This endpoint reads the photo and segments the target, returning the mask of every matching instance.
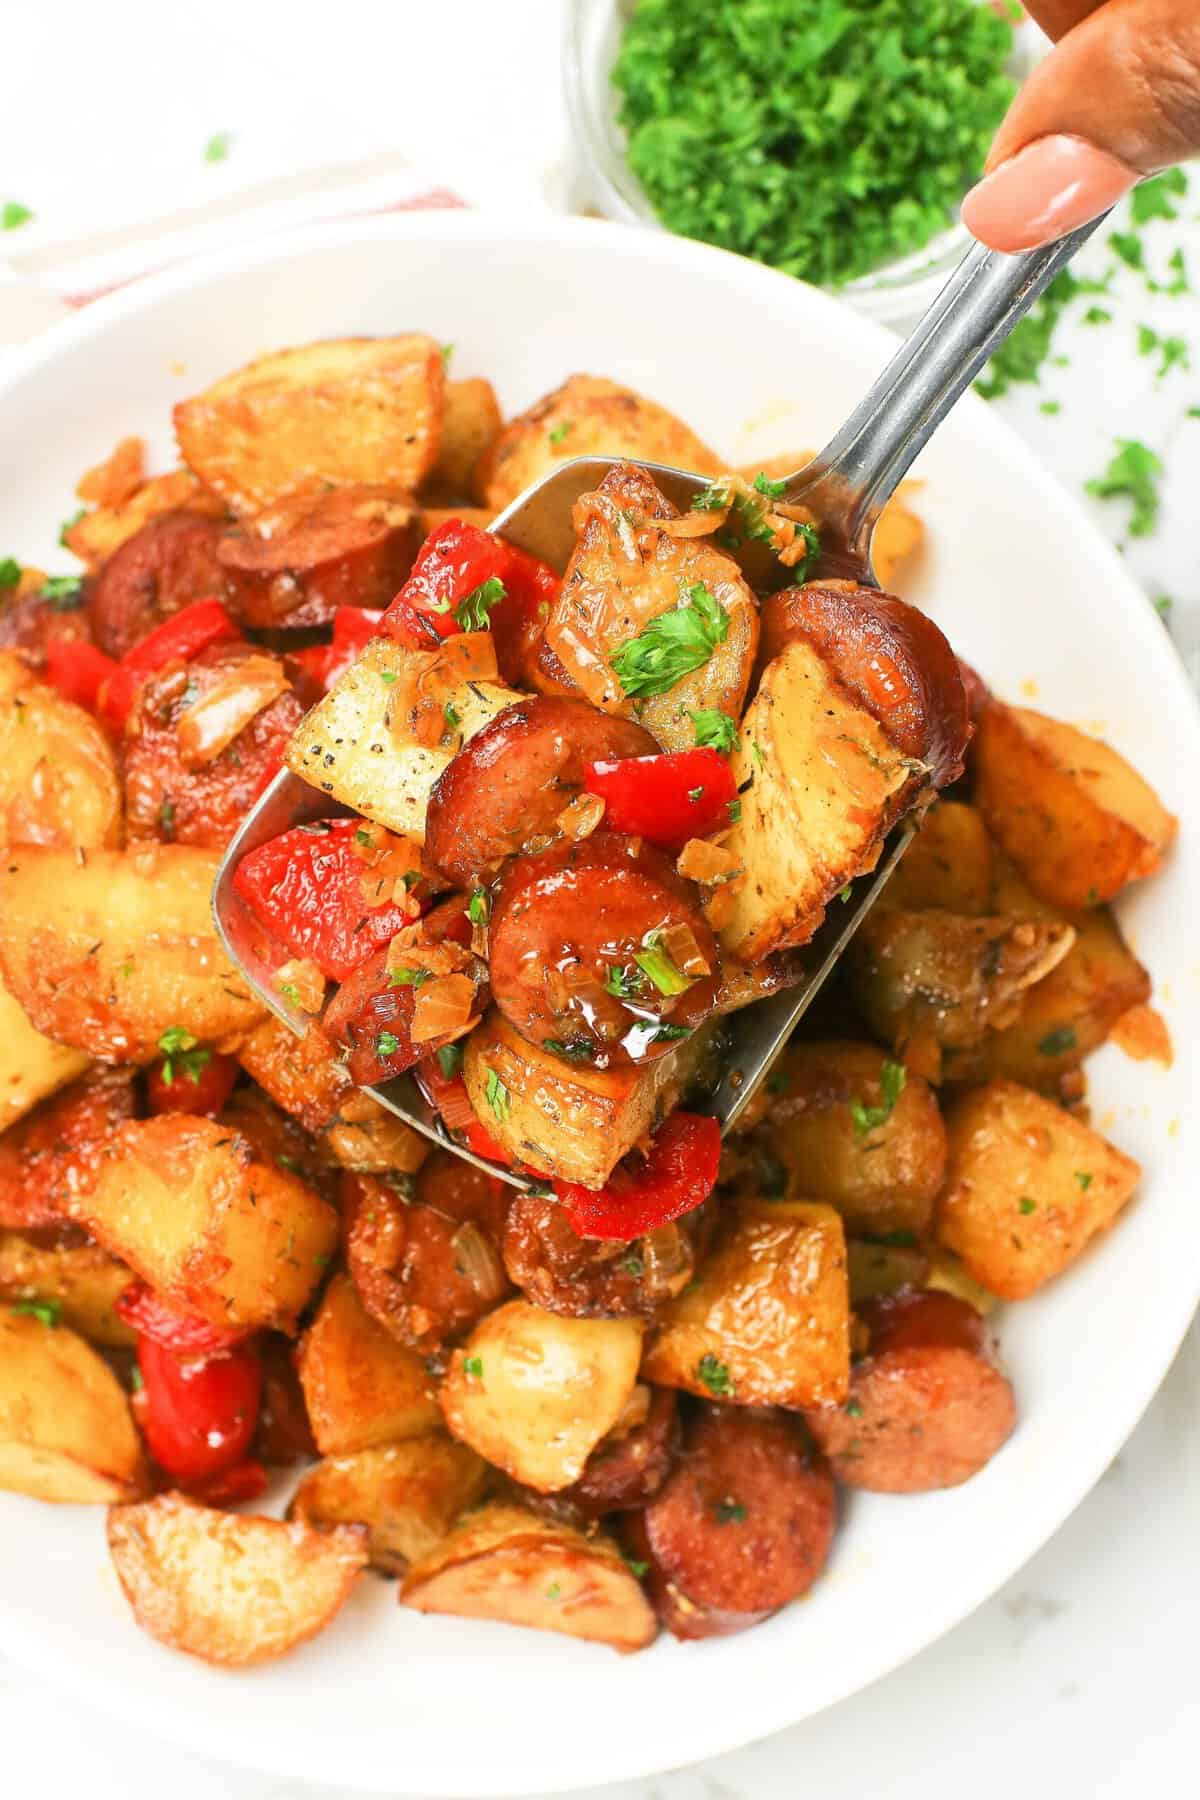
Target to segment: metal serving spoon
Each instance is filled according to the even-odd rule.
[[[1097,220],[1051,246],[1011,257],[973,246],[900,350],[822,452],[786,481],[781,500],[809,507],[820,522],[823,545],[835,545],[839,569],[877,587],[870,556],[871,537],[882,510],[926,442],[985,362],[1101,221]],[[841,917],[828,922],[809,947],[802,982],[731,1015],[721,1077],[705,1104],[726,1132],[734,1125],[877,898],[911,838],[912,826],[900,830],[878,870],[857,884],[861,889]],[[300,1034],[312,1020],[280,995],[255,945],[260,935],[233,890],[233,870],[242,856],[285,830],[345,811],[285,769],[270,784],[229,845],[218,872],[213,898],[214,919],[226,949],[270,1011]],[[570,513],[577,498],[595,488],[620,458],[588,457],[566,461],[522,494],[489,528],[558,568],[565,567],[574,544]],[[421,1133],[523,1190],[530,1181],[510,1168],[487,1162],[452,1139],[410,1075],[368,1089],[382,1105]],[[780,570],[768,547],[751,540],[737,554],[752,587],[763,592],[780,585]],[[674,468],[646,464],[662,492],[683,512],[709,481]]]

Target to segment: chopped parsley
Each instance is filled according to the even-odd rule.
[[[290,1004],[298,1008],[300,1004],[300,995],[298,987],[292,983],[282,983],[279,987],[279,992]]]
[[[714,1509],[714,1515],[717,1523],[722,1525],[733,1522],[742,1522],[747,1516],[747,1509],[745,1505],[728,1500],[721,1500]]]
[[[485,1098],[496,1119],[502,1122],[509,1117],[511,1110],[511,1097],[508,1089],[495,1071],[488,1069],[485,1090]]]
[[[45,1326],[53,1328],[59,1324],[62,1312],[61,1302],[50,1300],[24,1300],[11,1303],[11,1310],[15,1313],[36,1318]]]
[[[384,685],[391,685],[397,680],[397,674],[395,671],[383,670],[378,671],[379,678]]]
[[[471,1379],[481,1379],[483,1372],[482,1359],[478,1356],[464,1356],[462,1366],[464,1374]]]
[[[1019,1202],[1019,1211],[1022,1215],[1027,1216],[1033,1213],[1036,1209],[1036,1203],[1031,1197],[1022,1197]]]
[[[1039,1040],[1036,1047],[1040,1054],[1048,1056],[1058,1056],[1077,1047],[1076,1031],[1068,1025],[1053,1029]]]
[[[751,740],[751,753],[758,768],[762,769],[764,765],[764,760],[762,751],[757,741]]]
[[[1173,203],[1173,199],[1188,193],[1188,180],[1183,168],[1176,167],[1137,185],[1130,196],[1131,214],[1135,225],[1141,226],[1157,218],[1173,220],[1179,216],[1178,209]]]
[[[395,1034],[388,1031],[382,1031],[375,1040],[375,1051],[377,1056],[381,1058],[387,1058],[397,1053],[401,1047],[400,1040]]]
[[[1090,1171],[1074,1171],[1074,1179],[1082,1191],[1086,1192],[1091,1185],[1094,1177]]]
[[[1173,608],[1174,602],[1170,596],[1161,595],[1152,599],[1152,605],[1161,618],[1166,620]]]
[[[644,986],[644,980],[640,973],[634,974],[621,965],[608,965],[603,984],[605,992],[619,999],[630,999]]]
[[[698,1362],[696,1370],[697,1377],[714,1397],[731,1397],[734,1391],[728,1367],[711,1353],[705,1353]]]
[[[355,839],[356,843],[363,847],[370,848],[373,842],[372,834],[368,828],[359,826],[355,831]]]
[[[67,535],[72,528],[85,518],[87,509],[81,506],[72,516],[64,521],[60,527],[58,537],[59,547],[68,548]]]
[[[431,978],[428,969],[400,967],[388,971],[388,980],[390,986],[407,986],[418,988]]]
[[[61,612],[77,610],[83,604],[82,579],[74,576],[49,577],[39,591],[38,597],[45,600],[51,606],[52,610]]]
[[[758,492],[768,498],[773,499],[781,498],[786,491],[786,480],[772,480],[766,476],[765,472],[761,471],[755,477],[753,485]]]
[[[1049,400],[1040,404],[1039,411],[1043,414],[1049,416],[1057,416],[1061,411],[1061,402]]]
[[[451,731],[457,730],[462,724],[461,716],[453,704],[447,700],[443,708],[445,723]]]
[[[1163,337],[1153,328],[1141,323],[1137,328],[1137,345],[1139,354],[1145,356],[1158,352],[1162,357],[1156,374],[1160,381],[1174,366],[1186,371],[1190,369],[1190,358],[1187,340],[1177,335]]]
[[[635,1252],[631,1252],[621,1259],[617,1267],[634,1278],[640,1278],[644,1273],[644,1259]]]
[[[562,420],[547,433],[549,444],[556,446],[562,443],[574,427],[574,420]]]
[[[650,933],[644,941],[643,949],[635,954],[634,960],[643,973],[663,996],[672,997],[684,993],[692,985],[690,978],[679,969],[663,944],[661,932],[656,931]]]
[[[0,230],[12,231],[32,221],[35,215],[29,208],[16,201],[9,201],[4,203],[0,213]]]
[[[21,577],[21,566],[13,557],[5,557],[0,560],[0,590],[17,586]]]
[[[1037,382],[1043,365],[1050,356],[1054,336],[1063,313],[1072,300],[1082,292],[1105,291],[1107,284],[1081,280],[1069,270],[1063,270],[1049,285],[1043,294],[992,357],[975,385],[978,392],[989,400],[1005,394],[1015,382]]]
[[[624,643],[612,654],[612,665],[624,693],[630,697],[648,697],[666,692],[688,674],[706,665],[729,631],[729,617],[704,583],[697,583],[689,588],[685,603],[654,618],[640,635]]]
[[[1082,324],[1092,326],[1110,323],[1113,316],[1111,311],[1097,304],[1093,304],[1086,309],[1082,316]]]
[[[174,802],[168,798],[163,800],[160,806],[158,815],[160,828],[166,840],[170,841],[174,839],[175,833],[176,810]]]
[[[687,795],[688,800],[693,803],[698,801],[702,798],[705,790],[702,784],[696,787],[688,790]]]
[[[651,1044],[686,1039],[692,1035],[692,1028],[665,1022],[658,1025],[652,1033],[648,1041]]]
[[[199,1046],[197,1038],[183,1027],[173,1025],[160,1036],[157,1046],[163,1058],[161,1078],[168,1087],[174,1083],[177,1073],[181,1073],[197,1085],[202,1072],[212,1059],[211,1049]]]
[[[460,1074],[463,1060],[463,1048],[458,1042],[440,1047],[436,1054],[437,1059],[442,1075],[448,1080],[453,1080]]]
[[[701,747],[710,747],[725,755],[733,753],[739,747],[739,735],[733,719],[726,713],[718,709],[688,710],[693,723],[696,746]]]
[[[848,1416],[855,1418],[861,1418],[863,1415],[863,1409],[861,1404],[856,1398],[852,1398],[845,1403],[844,1410]]]
[[[795,583],[802,583],[807,580],[820,556],[821,549],[819,535],[815,526],[805,521],[796,524],[796,535],[806,543],[806,553],[792,568],[793,579]]]
[[[742,814],[742,803],[740,798],[727,802],[727,807],[730,823],[735,824],[741,820]]]
[[[1117,451],[1103,475],[1085,483],[1087,492],[1098,499],[1127,498],[1131,501],[1129,532],[1134,537],[1149,536],[1155,528],[1161,501],[1158,484],[1163,474],[1163,465],[1158,455],[1138,440],[1117,438]]]
[[[629,1569],[638,1579],[642,1579],[649,1571],[650,1565],[647,1561],[627,1555],[624,1558]]]
[[[468,905],[467,912],[470,922],[474,925],[481,925],[486,924],[489,916],[489,905],[487,891],[481,887],[473,889]]]
[[[491,577],[471,591],[454,609],[454,617],[464,632],[485,630],[489,628],[489,616],[492,609],[506,597],[506,590],[503,582],[497,577]]]
[[[558,1599],[561,1593],[561,1585],[557,1581],[552,1583],[545,1592],[545,1600],[550,1601]]]
[[[452,342],[447,342],[441,346],[441,356],[444,371],[449,369],[456,345]]]
[[[732,494],[730,488],[717,484],[711,484],[695,495],[690,503],[690,511],[723,511],[732,504]]]
[[[1109,235],[1109,243],[1114,252],[1125,265],[1136,271],[1144,271],[1144,252],[1141,239],[1135,233],[1114,232]]]
[[[567,1060],[577,1062],[588,1062],[593,1060],[596,1054],[596,1047],[589,1038],[581,1036],[568,1039],[544,1039],[544,1048]]]
[[[231,132],[223,131],[212,135],[207,142],[204,151],[204,160],[209,163],[216,163],[226,161],[230,153],[232,139]]]
[[[884,1061],[880,1075],[881,1103],[867,1108],[857,1096],[850,1101],[849,1108],[857,1138],[864,1138],[873,1130],[883,1125],[891,1115],[906,1085],[907,1071],[904,1064],[890,1060]]]

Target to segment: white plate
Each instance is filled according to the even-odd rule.
[[[107,1564],[101,1515],[0,1496],[0,1647],[113,1712],[203,1750],[289,1775],[412,1795],[513,1795],[640,1776],[732,1748],[830,1705],[910,1657],[994,1592],[1047,1538],[1108,1465],[1162,1378],[1200,1293],[1195,1070],[1199,1064],[1200,716],[1158,619],[1076,504],[974,398],[964,401],[923,460],[933,551],[911,591],[1001,692],[1102,732],[1152,780],[1184,826],[1166,875],[1135,891],[1121,908],[1124,927],[1151,970],[1179,1055],[1170,1073],[1105,1051],[1091,1063],[1096,1120],[1146,1165],[1141,1194],[1113,1235],[1041,1297],[1004,1315],[1002,1342],[1021,1406],[1019,1432],[978,1478],[954,1492],[913,1498],[857,1497],[848,1506],[829,1572],[806,1601],[744,1636],[688,1646],[667,1640],[636,1658],[501,1626],[420,1617],[397,1608],[394,1587],[367,1580],[330,1632],[289,1660],[252,1674],[221,1674],[161,1648],[134,1627]],[[494,217],[447,214],[349,223],[183,267],[97,305],[43,339],[7,384],[0,405],[5,480],[0,551],[61,568],[54,541],[80,472],[126,433],[146,433],[164,461],[170,403],[264,350],[317,337],[421,328],[455,344],[454,374],[491,376],[506,410],[522,407],[576,369],[618,377],[674,409],[734,461],[820,441],[863,390],[889,352],[888,336],[822,295],[750,263],[671,237],[582,221],[510,224]]]

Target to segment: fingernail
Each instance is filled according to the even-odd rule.
[[[1003,252],[1025,251],[1055,240],[1101,214],[1119,199],[1140,179],[1138,172],[1105,150],[1078,137],[1052,134],[1028,145],[982,179],[965,197],[961,213],[968,230],[983,243]]]

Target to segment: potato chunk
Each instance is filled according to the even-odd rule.
[[[466,497],[474,491],[474,476],[479,461],[496,439],[501,429],[501,415],[494,389],[488,379],[475,377],[446,383],[445,405],[438,456],[427,485],[435,492],[451,497]]]
[[[400,835],[423,842],[429,793],[461,744],[521,695],[498,682],[493,641],[488,633],[470,633],[448,640],[448,647],[426,651],[408,649],[387,638],[375,638],[320,703],[310,711],[293,738],[287,754],[288,767],[309,784]],[[445,723],[447,705],[457,713],[460,723],[452,733]]]
[[[105,1362],[83,1339],[64,1327],[47,1325],[35,1316],[0,1305],[0,1487],[50,1502],[96,1504],[131,1498],[145,1490],[146,1474],[139,1440],[123,1390]]]
[[[476,477],[477,496],[496,513],[509,505],[521,492],[564,459],[596,454],[659,463],[710,476],[720,472],[720,460],[684,423],[656,403],[611,380],[578,373],[505,425],[478,467]]]
[[[993,850],[981,813],[973,805],[943,800],[928,808],[912,841],[886,887],[879,905],[912,910],[939,908],[959,915],[978,916],[989,912],[993,868]]]
[[[994,1081],[963,1096],[947,1117],[950,1151],[947,1184],[938,1211],[938,1240],[961,1258],[966,1271],[990,1291],[1009,1301],[1027,1297],[1073,1262],[1094,1236],[1108,1229],[1137,1186],[1141,1167],[1100,1135],[1035,1092],[1007,1081]]]
[[[849,1380],[849,1308],[846,1245],[842,1220],[833,1207],[799,1200],[747,1202],[725,1222],[696,1282],[666,1306],[660,1324],[648,1339],[642,1374],[651,1382],[734,1403],[801,1408],[843,1401]]]
[[[872,1046],[839,1039],[793,1043],[773,1073],[764,1136],[787,1170],[789,1190],[829,1202],[841,1214],[849,1232],[876,1236],[905,1230],[922,1237],[932,1224],[933,1204],[943,1182],[946,1159],[945,1131],[934,1094],[922,1077],[909,1073],[890,1111],[882,1104],[885,1054]]]
[[[1112,748],[1073,727],[1031,710],[994,702],[983,711],[976,744],[977,800],[991,833],[1041,897],[1070,911],[1110,899],[1130,882],[1155,873],[1176,833],[1178,824],[1143,778]]]
[[[401,1591],[402,1602],[418,1611],[484,1619],[562,1633],[629,1652],[646,1647],[656,1636],[657,1622],[646,1596],[612,1540],[600,1531],[586,1535],[567,1526],[549,1522],[522,1506],[494,1503],[469,1514],[451,1534],[409,1570]]]
[[[111,742],[103,729],[87,711],[35,679],[16,652],[0,652],[0,845],[42,845],[62,849],[116,844],[119,840],[122,820],[122,793]]]
[[[158,1038],[174,1025],[184,1027],[198,1040],[213,1042],[250,1028],[264,1011],[220,946],[211,918],[210,898],[219,858],[217,852],[179,845],[145,845],[123,852],[101,849],[83,853],[37,848],[9,852],[0,875],[0,958],[5,982],[38,1030],[92,1056],[124,1061],[148,1061],[158,1054]]]
[[[349,1595],[367,1559],[366,1533],[351,1524],[324,1531],[302,1524],[226,1513],[206,1508],[177,1493],[167,1493],[145,1503],[111,1508],[108,1520],[108,1541],[114,1567],[139,1626],[165,1645],[218,1665],[244,1667],[273,1660],[308,1640],[329,1624]]]
[[[115,1301],[134,1278],[131,1270],[97,1244],[43,1246],[19,1231],[0,1232],[0,1301],[48,1304],[60,1311],[62,1322],[93,1344],[116,1348],[131,1348],[136,1344],[136,1334],[115,1312]]]
[[[37,1030],[18,1001],[4,986],[0,984],[0,1131],[7,1129],[40,1102],[84,1072],[91,1060],[85,1053],[50,1039]]]
[[[824,908],[851,878],[873,867],[894,814],[896,798],[912,779],[913,763],[887,739],[876,719],[850,699],[812,646],[797,639],[769,664],[742,725],[740,747],[731,762],[742,795],[740,818],[723,842],[745,867],[746,879],[735,887],[732,916],[720,934],[723,947],[744,962],[755,962],[779,949],[808,941],[824,918]]]
[[[298,1356],[298,1369],[315,1441],[323,1456],[344,1457],[372,1447],[416,1437],[440,1427],[441,1417],[423,1360],[415,1351],[397,1341],[366,1312],[348,1275],[339,1272],[328,1284],[315,1319],[302,1339]]]
[[[453,1360],[438,1395],[450,1433],[515,1479],[543,1493],[567,1487],[580,1476],[591,1450],[613,1428],[636,1384],[644,1328],[633,1319],[585,1319],[553,1314],[518,1298],[503,1305],[480,1321]]]
[[[438,450],[444,401],[443,361],[439,345],[426,335],[409,334],[392,337],[328,340],[269,354],[222,378],[203,393],[174,407],[174,423],[181,452],[187,465],[238,514],[252,513],[286,496],[351,485],[387,485],[414,493],[434,464]]]
[[[170,1303],[224,1326],[292,1330],[338,1240],[336,1211],[294,1175],[256,1158],[250,1142],[230,1127],[193,1115],[169,1114],[143,1121],[129,1121],[113,1133],[93,1187],[78,1196],[71,1211],[93,1236],[122,1259]]]
[[[490,1477],[485,1463],[468,1447],[436,1433],[405,1442],[383,1445],[322,1462],[304,1477],[289,1507],[289,1516],[317,1526],[355,1522],[368,1528],[370,1566],[386,1574],[401,1575],[410,1564],[427,1555],[448,1533],[464,1510],[480,1498]]]
[[[124,499],[103,501],[64,529],[63,542],[67,548],[94,571],[153,518],[181,510],[217,517],[225,516],[224,502],[204,489],[189,469],[180,468],[146,480]]]

